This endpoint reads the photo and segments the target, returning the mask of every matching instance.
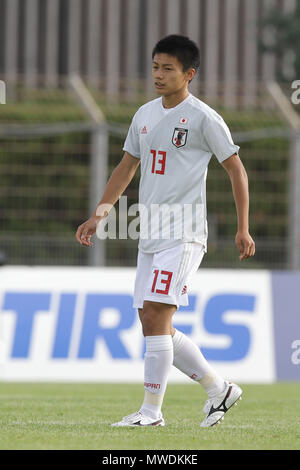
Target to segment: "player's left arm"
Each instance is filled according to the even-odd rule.
[[[222,162],[222,165],[227,172],[230,178],[236,207],[238,223],[238,230],[235,238],[235,242],[240,253],[239,259],[242,260],[254,256],[255,252],[255,243],[249,233],[249,199],[248,178],[247,173],[242,162],[237,154],[234,154]]]

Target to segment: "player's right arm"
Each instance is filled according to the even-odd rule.
[[[107,216],[110,208],[116,203],[127,187],[133,178],[136,171],[140,163],[140,159],[134,157],[127,152],[125,152],[122,159],[113,171],[108,181],[103,195],[92,216],[85,222],[78,227],[76,234],[76,239],[81,245],[88,246],[92,246],[91,238],[95,233],[99,222]]]

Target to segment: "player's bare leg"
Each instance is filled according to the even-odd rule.
[[[143,334],[146,338],[147,336],[162,335],[171,335],[171,331],[175,331],[172,325],[172,318],[177,308],[175,305],[171,305],[159,302],[144,301],[143,309],[138,309],[141,323],[142,324]]]

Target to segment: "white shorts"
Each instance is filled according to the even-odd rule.
[[[188,306],[188,285],[190,277],[198,270],[205,252],[203,245],[195,242],[186,242],[169,249],[164,250],[154,253],[146,253],[139,250],[138,254],[136,278],[135,283],[133,308],[143,308],[143,303],[145,300],[164,303],[179,306]]]

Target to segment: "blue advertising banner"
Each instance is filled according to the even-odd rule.
[[[19,380],[30,381],[51,380],[128,382],[139,381],[143,375],[145,344],[137,311],[133,306],[132,296],[136,269],[105,268],[5,267],[0,270],[0,380]],[[174,326],[187,335],[198,345],[207,359],[219,373],[233,381],[270,383],[276,380],[275,367],[271,275],[269,271],[200,270],[189,284],[189,306],[180,308],[174,315]],[[191,381],[174,367],[170,375],[170,381]]]
[[[272,279],[273,307],[273,315],[275,351],[276,373],[276,377],[278,381],[283,380],[300,380],[300,273],[282,272],[272,272]]]

